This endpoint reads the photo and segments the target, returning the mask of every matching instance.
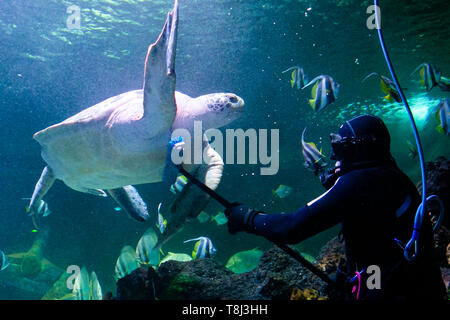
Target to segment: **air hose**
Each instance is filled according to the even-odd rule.
[[[437,196],[433,195],[427,198],[426,193],[426,179],[425,166],[422,146],[417,128],[411,109],[400,85],[394,70],[393,66],[386,48],[380,23],[378,0],[374,0],[376,24],[380,43],[386,62],[394,82],[407,112],[413,132],[418,151],[422,181],[422,200],[416,212],[412,237],[408,242],[404,248],[404,257],[409,261],[413,261],[417,256],[419,248],[418,243],[421,228],[426,206],[426,202],[432,200],[438,200],[440,207],[440,215],[437,223],[434,228],[436,230],[443,218],[443,205]],[[414,244],[414,253],[410,253],[411,249]]]

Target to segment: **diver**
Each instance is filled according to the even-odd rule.
[[[340,223],[342,227],[341,234],[345,244],[345,270],[337,270],[336,279],[346,279],[339,282],[346,293],[345,299],[355,299],[349,279],[357,274],[361,276],[359,300],[371,300],[442,299],[446,298],[446,291],[439,267],[433,256],[433,238],[431,222],[425,218],[420,235],[419,253],[413,262],[404,259],[402,244],[406,243],[411,236],[416,209],[422,201],[413,183],[397,166],[390,152],[390,135],[383,121],[377,117],[369,115],[362,115],[345,122],[339,129],[338,134],[331,134],[332,154],[330,158],[337,161],[335,168],[323,173],[320,181],[327,191],[295,212],[278,214],[266,214],[235,202],[225,213],[228,217],[228,229],[231,234],[241,231],[263,236],[272,241],[285,244],[295,244],[321,232]],[[363,272],[370,265],[377,265],[381,273],[381,285],[379,289],[369,289],[366,285],[367,274]]]

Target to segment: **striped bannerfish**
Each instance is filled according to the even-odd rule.
[[[449,101],[448,99],[444,99],[438,104],[437,109],[435,116],[439,124],[436,128],[439,132],[446,135],[446,136],[450,136],[449,124],[450,120],[450,110]]]
[[[302,152],[305,162],[304,164],[306,168],[314,172],[315,176],[316,175],[325,168],[328,164],[324,160],[324,156],[321,151],[318,150],[316,146],[313,142],[304,142],[304,135],[306,131],[306,126],[302,133],[301,141],[302,147]]]
[[[328,105],[334,102],[338,97],[339,89],[340,85],[333,80],[333,78],[327,75],[321,75],[315,78],[302,88],[303,89],[315,83],[312,89],[312,99],[309,100],[309,103],[313,109],[313,110],[317,112],[323,109]]]
[[[297,89],[300,89],[304,87],[306,82],[308,81],[303,69],[299,66],[293,66],[282,72],[283,73],[285,73],[292,70],[290,84],[291,82],[291,88],[294,88],[295,85]]]
[[[190,239],[183,242],[185,243],[193,241],[197,241],[195,244],[194,249],[192,252],[192,256],[194,259],[205,258],[209,258],[213,256],[215,254],[216,250],[213,245],[212,241],[208,238],[203,236],[198,238]]]
[[[163,234],[167,226],[167,221],[163,216],[161,213],[161,209],[162,203],[159,203],[157,211],[158,216],[157,217],[156,227],[158,228],[162,235],[162,232]]]
[[[388,94],[383,98],[392,103],[393,101],[400,102],[402,101],[402,100],[398,91],[393,81],[390,79],[375,72],[373,72],[365,77],[361,82],[365,82],[368,78],[375,75],[375,76],[379,77],[380,81],[381,90],[385,93]]]
[[[412,75],[418,71],[419,71],[420,75],[420,82],[424,88],[428,91],[429,91],[434,87],[438,85],[441,77],[441,72],[433,65],[429,63],[423,63],[417,67],[411,74]]]

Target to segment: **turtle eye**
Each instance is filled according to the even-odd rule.
[[[230,102],[235,103],[239,100],[234,96],[233,96],[231,97],[230,98]]]

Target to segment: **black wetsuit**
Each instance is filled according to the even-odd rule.
[[[400,171],[394,163],[388,165],[365,168],[351,171],[339,177],[334,186],[318,198],[293,213],[275,214],[260,214],[255,216],[253,223],[255,233],[282,243],[292,244],[297,243],[341,222],[345,244],[348,272],[353,275],[370,265],[378,265],[381,270],[381,289],[366,290],[365,283],[361,284],[360,299],[419,298],[440,298],[445,296],[445,288],[438,265],[433,262],[432,253],[432,236],[431,227],[425,218],[421,238],[421,250],[416,262],[408,262],[403,256],[403,251],[393,238],[400,239],[404,244],[410,239],[413,228],[414,216],[421,199],[414,185],[407,176]]]

